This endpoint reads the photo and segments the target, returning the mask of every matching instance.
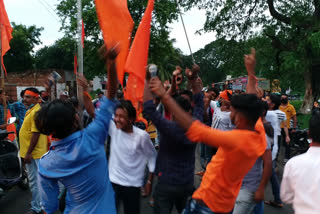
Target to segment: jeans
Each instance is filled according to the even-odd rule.
[[[32,194],[31,206],[31,210],[32,210],[38,213],[39,212],[41,212],[40,197],[37,184],[38,178],[38,167],[39,159],[32,159],[30,164],[25,164],[25,166],[27,171],[29,182],[29,184],[30,190]]]
[[[211,161],[212,156],[216,154],[217,150],[217,149],[207,145],[201,143],[200,146],[200,162],[203,169],[206,169],[206,165]]]
[[[254,214],[264,214],[264,201],[260,201],[262,202],[257,203],[254,210]]]
[[[116,206],[119,213],[120,202],[122,201],[123,202],[124,212],[126,214],[139,214],[140,212],[140,188],[138,187],[129,187],[123,186],[113,183],[112,182],[113,189],[115,193],[115,198]]]
[[[277,203],[281,204],[282,202],[280,198],[280,189],[279,180],[275,171],[276,165],[276,161],[273,161],[272,174],[270,179],[272,188],[272,190],[274,197],[274,201]]]
[[[282,141],[285,147],[285,159],[290,159],[290,142],[288,145],[285,140],[286,138],[286,136],[283,127],[281,131],[282,137]],[[290,140],[292,137],[292,135],[290,133],[291,133],[291,129],[288,130],[289,132]]]
[[[252,214],[256,205],[256,203],[254,200],[254,195],[255,193],[245,189],[240,189],[240,191],[237,197],[235,205],[233,212],[233,214]]]
[[[155,202],[154,207],[154,213],[157,214],[171,214],[174,206],[175,206],[178,212],[180,214],[185,207],[187,203],[188,197],[192,195],[193,191],[193,184],[181,185],[172,185],[157,183],[157,184],[154,191],[154,198]]]
[[[182,214],[218,214],[218,213],[211,211],[207,206],[201,205],[198,203],[193,199],[187,204],[187,205],[185,209],[183,210]],[[228,213],[230,214],[233,212]]]

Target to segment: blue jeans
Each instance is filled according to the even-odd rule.
[[[272,191],[274,196],[274,201],[277,203],[281,204],[282,202],[280,198],[280,188],[279,181],[277,175],[275,171],[276,165],[276,161],[273,161],[272,174],[270,179],[272,187]]]
[[[40,197],[37,184],[38,178],[38,167],[39,159],[33,159],[32,158],[31,163],[25,165],[27,171],[29,182],[30,192],[31,190],[32,195],[31,206],[31,210],[32,210],[38,213],[39,212],[41,211],[40,201]]]
[[[233,212],[233,214],[253,214],[256,203],[254,200],[254,196],[255,192],[252,192],[246,189],[240,189],[239,193],[236,200],[235,206]]]
[[[254,210],[254,214],[264,214],[264,201],[260,201],[262,202],[257,203]]]
[[[198,203],[193,199],[187,204],[187,205],[185,209],[182,212],[182,214],[219,214],[217,213],[216,213],[210,210],[208,207],[201,205]],[[230,214],[232,213],[231,211]]]

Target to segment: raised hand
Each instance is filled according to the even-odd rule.
[[[164,96],[166,93],[166,91],[162,83],[159,78],[155,77],[151,79],[149,84],[150,90],[151,88],[152,93],[160,97],[160,98]]]
[[[83,74],[78,73],[77,76],[77,84],[83,88],[83,91],[87,91],[88,89],[88,84],[87,80],[84,76]]]
[[[248,76],[254,76],[255,74],[254,72],[256,64],[256,52],[254,48],[251,48],[251,53],[247,55],[244,55],[245,66],[248,73]]]
[[[186,68],[185,73],[186,77],[187,75],[188,80],[193,80],[197,78],[198,74],[200,71],[200,67],[196,64],[194,64],[191,70],[188,68]]]

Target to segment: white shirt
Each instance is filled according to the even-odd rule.
[[[109,134],[111,137],[110,155],[109,162],[109,173],[110,181],[116,184],[129,187],[141,187],[143,184],[144,172],[147,163],[150,172],[154,172],[155,168],[156,161],[156,157],[157,153],[151,141],[148,133],[134,126],[133,127],[133,133],[127,133],[121,130],[116,128],[114,121],[112,120],[109,127]]]
[[[214,113],[212,117],[212,123],[211,127],[217,129],[224,130],[224,131],[233,129],[232,128],[232,125],[230,117],[231,112],[223,111],[221,111],[220,107],[217,106],[217,101],[212,101],[210,102],[210,106],[214,111]]]
[[[283,177],[281,185],[281,190],[280,194],[281,198],[285,203],[292,204],[296,214],[320,214],[320,169],[319,171],[320,163],[320,147],[311,146],[306,153],[297,156],[290,159],[285,166]]]
[[[273,111],[274,112],[275,112],[278,118],[279,127],[277,131],[276,132],[276,133],[279,137],[281,134],[281,123],[286,121],[287,120],[286,115],[284,112],[278,109]]]
[[[272,160],[275,160],[277,155],[278,149],[278,135],[276,134],[278,129],[279,129],[279,126],[277,114],[273,111],[267,111],[267,113],[265,119],[270,122],[272,127],[273,127],[274,131],[274,137],[272,151]]]

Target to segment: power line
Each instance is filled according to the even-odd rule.
[[[43,7],[47,10],[54,19],[60,23],[60,20],[57,18],[56,14],[53,13],[49,10],[51,9],[47,9],[49,8],[40,0],[38,0]]]

